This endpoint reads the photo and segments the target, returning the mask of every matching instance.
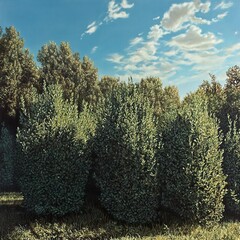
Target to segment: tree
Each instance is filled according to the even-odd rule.
[[[222,119],[222,110],[224,103],[225,105],[225,100],[226,98],[224,90],[220,83],[216,81],[216,79],[215,75],[210,74],[211,80],[211,82],[207,81],[204,81],[201,85],[197,91],[197,93],[202,94],[199,92],[201,92],[207,97],[208,111],[210,115],[214,115],[215,116],[220,120]]]
[[[111,94],[112,91],[119,86],[120,82],[118,78],[116,78],[109,76],[103,76],[99,82],[99,86],[102,94],[104,97],[107,97],[107,95]]]
[[[105,208],[114,218],[131,223],[146,223],[156,219],[158,214],[159,195],[159,184],[157,176],[158,167],[157,160],[157,153],[160,147],[155,122],[154,123],[153,111],[148,101],[136,88],[133,84],[123,84],[117,90],[113,91],[105,103],[105,109],[102,120],[99,123],[97,128],[94,148],[96,157],[96,163],[95,173],[96,181],[100,189],[100,201]]]
[[[56,83],[62,86],[63,92],[65,99],[70,99],[73,95],[76,102],[78,97],[79,85],[82,80],[82,76],[81,63],[78,53],[73,53],[71,49],[69,44],[65,42],[62,42],[59,47],[55,42],[51,42],[48,44],[43,46],[38,54],[38,61],[42,64],[41,71],[41,75],[42,85],[45,80],[47,85],[56,84]]]
[[[140,90],[149,100],[154,109],[154,113],[156,116],[160,116],[163,111],[163,105],[162,107],[163,102],[163,98],[164,92],[161,80],[158,78],[152,77],[148,77],[146,78],[141,80],[139,85],[140,89]]]
[[[5,34],[4,32],[0,39],[0,99],[1,121],[5,121],[7,123],[13,121],[13,125],[17,125],[21,98],[24,98],[25,102],[27,103],[31,101],[31,96],[32,88],[38,86],[38,70],[28,50],[24,49],[24,42],[14,27],[6,28]]]
[[[43,94],[35,94],[35,98],[28,110],[23,108],[23,114],[21,117],[21,124],[17,134],[18,152],[18,161],[19,183],[24,196],[24,202],[27,210],[38,214],[63,215],[72,212],[79,212],[83,207],[86,184],[91,163],[88,157],[88,141],[94,135],[95,123],[91,113],[89,109],[85,107],[79,116],[77,106],[63,99],[63,93],[60,86],[51,85],[44,90]]]
[[[101,92],[98,83],[98,71],[94,66],[93,62],[87,57],[86,56],[83,58],[82,67],[82,71],[83,77],[79,87],[79,106],[81,106],[83,102],[86,102],[92,105],[96,105],[96,104],[101,96]]]
[[[236,122],[232,122],[229,118],[229,126],[228,128],[229,130],[226,135],[223,146],[224,148],[224,160],[223,164],[224,168],[224,171],[227,176],[227,186],[228,190],[227,194],[225,198],[225,202],[226,210],[231,213],[234,214],[240,214],[240,130],[237,130],[236,126]]]
[[[9,189],[14,186],[15,182],[14,169],[15,165],[16,153],[15,136],[11,134],[9,130],[4,126],[3,125],[1,129],[0,140],[0,190],[5,190]]]
[[[219,146],[221,142],[218,136],[218,125],[215,119],[209,117],[206,102],[199,95],[195,95],[187,104],[185,103],[177,116],[163,133],[163,140],[164,148],[162,154],[164,160],[160,166],[163,183],[162,205],[174,212],[184,219],[190,219],[191,221],[203,224],[211,224],[217,222],[222,218],[222,214],[224,209],[223,200],[225,193],[225,177],[222,168],[222,152]]]

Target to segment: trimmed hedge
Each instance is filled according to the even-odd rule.
[[[95,151],[96,159],[95,178],[101,192],[100,201],[107,211],[116,219],[131,223],[143,223],[150,222],[156,219],[158,214],[159,198],[159,184],[157,176],[158,171],[157,152],[160,147],[152,109],[147,99],[131,84],[122,84],[117,90],[113,92],[105,104],[105,109],[102,120],[99,124],[95,140]]]
[[[200,97],[196,95],[180,110],[178,115],[172,122],[167,130],[163,134],[164,149],[162,155],[163,159],[161,168],[162,172],[161,176],[163,180],[162,187],[163,185],[162,205],[174,212],[184,219],[203,224],[211,224],[217,222],[222,218],[222,214],[224,210],[223,199],[225,192],[225,177],[222,168],[222,151],[218,148],[221,142],[218,136],[218,125],[216,121],[208,115],[206,104]]]
[[[90,161],[88,157],[88,141],[94,133],[95,125],[90,113],[86,107],[79,116],[77,106],[69,102],[63,100],[62,91],[60,86],[50,86],[40,95],[36,94],[35,99],[30,107],[29,112],[24,109],[24,113],[21,117],[21,124],[17,134],[17,140],[19,152],[19,160],[18,164],[20,173],[20,186],[24,196],[24,202],[27,210],[40,214],[63,215],[72,212],[78,212],[82,209],[85,195],[85,191],[90,165]]]
[[[223,146],[224,146],[224,171],[227,176],[227,186],[228,190],[227,194],[225,198],[225,202],[226,210],[231,213],[236,214],[240,214],[240,130],[237,130],[236,126],[236,122],[233,122],[230,120],[228,129],[230,130],[227,132]]]
[[[4,126],[1,127],[0,142],[0,191],[3,190],[11,189],[14,185],[15,181],[14,176],[14,170],[16,154],[16,145],[15,136],[11,134],[9,130]]]

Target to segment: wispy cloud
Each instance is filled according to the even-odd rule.
[[[121,60],[125,57],[117,53],[115,53],[110,55],[109,55],[107,59],[105,60],[115,63],[121,63]]]
[[[129,13],[127,13],[126,9],[129,9],[133,7],[134,5],[134,3],[130,4],[129,2],[128,4],[128,0],[121,0],[123,1],[119,4],[114,1],[116,0],[110,0],[108,4],[108,8],[107,15],[99,22],[94,21],[90,24],[88,25],[86,30],[85,31],[81,36],[81,40],[85,35],[90,35],[96,32],[99,27],[105,22],[108,22],[113,21],[117,19],[121,19],[127,18],[129,17]]]
[[[153,20],[159,20],[160,18],[160,16],[156,16],[158,17],[153,18]]]
[[[115,0],[110,0],[110,1],[108,5],[108,14],[105,19],[105,21],[110,21],[115,20],[121,18],[127,18],[129,17],[129,13],[127,13],[125,9],[133,8],[134,4],[130,4],[126,1],[128,0],[122,0],[121,4],[116,3]]]
[[[91,50],[91,54],[93,54],[97,51],[98,47],[99,46],[94,46]]]
[[[102,22],[98,23],[95,21],[92,22],[92,23],[88,25],[86,31],[81,35],[81,39],[86,35],[90,35],[94,33],[95,33],[98,28],[98,27],[102,25]]]
[[[222,1],[214,7],[214,10],[220,9],[224,9],[222,10],[230,8],[233,6],[233,2],[228,2]]]

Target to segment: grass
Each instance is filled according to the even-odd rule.
[[[168,225],[159,223],[148,226],[132,226],[124,224],[121,224],[113,220],[104,212],[92,204],[88,205],[86,208],[86,212],[82,214],[74,214],[61,218],[49,218],[37,217],[26,213],[19,203],[22,197],[19,193],[9,193],[7,194],[1,194],[0,198],[3,203],[8,203],[3,206],[0,205],[0,239],[23,240],[33,240],[42,239],[46,240],[59,239],[69,239],[73,240],[78,239],[113,239],[130,240],[141,239],[148,240],[152,239],[161,240],[191,240],[195,239],[204,240],[236,240],[240,239],[240,223],[232,220],[225,221],[209,229],[199,226],[173,222]]]

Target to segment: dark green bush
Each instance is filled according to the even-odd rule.
[[[224,143],[224,162],[223,167],[224,165],[224,171],[227,176],[227,182],[228,192],[225,198],[225,202],[226,210],[231,213],[238,214],[240,214],[240,130],[237,130],[236,126],[236,122],[229,121],[229,126],[228,128],[229,130],[226,135]]]
[[[157,210],[159,202],[159,189],[157,177],[157,172],[158,166],[156,156],[159,146],[157,133],[153,115],[153,110],[145,97],[137,91],[136,87],[131,84],[123,84],[115,91],[111,95],[105,104],[105,111],[103,115],[103,119],[99,124],[98,129],[96,133],[95,146],[96,163],[95,174],[96,180],[101,192],[100,201],[105,208],[114,218],[131,223],[143,223],[153,221],[157,216]]]
[[[169,124],[169,128],[163,133],[163,139],[164,149],[162,154],[163,160],[161,166],[163,182],[162,184],[163,188],[162,205],[174,212],[184,219],[203,224],[208,224],[216,222],[220,220],[224,209],[223,200],[225,193],[225,177],[222,170],[222,152],[219,148],[220,142],[218,135],[218,125],[216,121],[208,115],[207,106],[201,96],[195,95],[182,108],[179,112],[178,116]]]
[[[0,191],[2,190],[6,190],[12,187],[13,187],[15,181],[14,180],[14,167],[15,163],[16,151],[15,136],[11,134],[9,130],[4,126],[3,125],[1,129],[0,140]]]
[[[30,107],[29,112],[23,111],[24,113],[21,118],[21,124],[17,134],[17,139],[19,151],[19,156],[20,186],[24,196],[24,202],[27,210],[40,214],[63,215],[70,212],[76,212],[81,210],[84,202],[86,182],[87,182],[90,162],[87,156],[88,148],[88,141],[94,132],[94,122],[89,111],[86,107],[79,116],[77,106],[63,100],[62,91],[60,86],[50,86],[40,95],[36,94],[35,99]]]

